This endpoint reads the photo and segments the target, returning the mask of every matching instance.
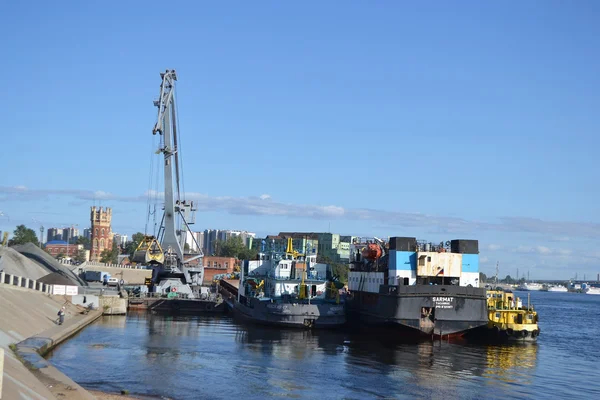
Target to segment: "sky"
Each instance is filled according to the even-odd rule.
[[[492,275],[498,262],[501,276],[530,273],[530,279],[565,279],[600,274],[600,217],[598,175],[600,87],[600,3],[595,1],[433,2],[425,4],[391,1],[221,2],[169,1],[48,2],[7,0],[1,3],[0,48],[0,111],[2,130],[0,193],[0,230],[11,231],[20,223],[34,229],[75,225],[81,230],[88,227],[91,205],[113,207],[113,231],[129,235],[146,229],[148,192],[156,189],[157,139],[151,132],[158,114],[152,102],[159,97],[160,71],[175,69],[179,78],[176,86],[185,196],[198,204],[195,229],[243,229],[263,235],[287,231],[333,232],[361,236],[411,236],[436,242],[460,238],[479,239],[482,272]]]

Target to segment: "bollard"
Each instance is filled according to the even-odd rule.
[[[0,272],[0,284],[4,284],[5,282],[5,277],[6,273],[4,272]]]
[[[27,278],[25,278],[25,282],[24,287],[28,289],[29,287],[29,279]]]
[[[3,377],[4,355],[4,349],[2,348],[0,348],[0,399],[2,399],[2,389]]]

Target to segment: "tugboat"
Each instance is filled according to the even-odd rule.
[[[479,287],[479,267],[478,242],[474,240],[454,240],[438,244],[420,242],[410,237],[391,237],[388,244],[378,238],[358,240],[351,244],[349,283],[350,295],[347,300],[348,320],[361,327],[386,327],[400,331],[407,335],[436,338],[462,336],[472,330],[486,326],[488,321],[485,289]]]
[[[332,279],[330,268],[327,264],[317,263],[315,254],[300,254],[292,248],[292,238],[289,238],[285,252],[277,251],[273,242],[269,251],[265,251],[265,241],[262,250],[258,255],[257,259],[244,261],[240,273],[239,288],[236,301],[232,304],[235,314],[254,322],[288,327],[309,328],[331,328],[343,325],[346,321],[344,305],[339,293],[340,283]]]
[[[540,329],[538,325],[538,316],[533,306],[529,304],[529,299],[526,307],[523,307],[522,300],[509,291],[501,290],[491,290],[487,292],[488,318],[487,332],[490,339],[504,341],[536,341],[540,333]]]

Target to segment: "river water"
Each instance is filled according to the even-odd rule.
[[[434,399],[527,398],[600,398],[600,296],[566,293],[531,292],[531,300],[540,315],[541,336],[536,344],[482,345],[440,342],[400,343],[387,336],[356,334],[339,331],[300,331],[248,325],[226,316],[210,317],[164,317],[140,313],[102,318],[53,351],[49,358],[54,365],[86,388],[112,392],[128,389],[130,393],[177,399],[253,399],[276,398],[311,399],[430,398]],[[518,293],[526,301],[528,294]]]

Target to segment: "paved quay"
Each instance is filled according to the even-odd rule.
[[[84,389],[45,360],[42,356],[54,347],[103,315],[101,311],[91,311],[86,315],[82,314],[83,307],[74,305],[67,301],[65,296],[55,296],[32,290],[6,285],[0,285],[0,346],[5,352],[2,385],[0,389],[1,399],[59,399],[70,400],[111,398],[102,394],[93,395]],[[64,325],[56,325],[57,312],[63,305],[67,308]],[[123,399],[127,397],[117,396]]]

